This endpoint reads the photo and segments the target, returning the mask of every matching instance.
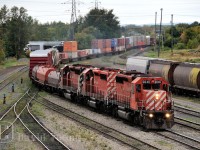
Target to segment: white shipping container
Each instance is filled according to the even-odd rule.
[[[93,50],[91,49],[89,49],[89,55],[93,55]]]
[[[100,54],[102,53],[101,49],[97,49],[99,55]]]
[[[77,52],[67,52],[68,56],[68,58],[77,58],[78,56]]]
[[[93,53],[93,54],[97,54],[100,53],[100,49],[92,49]]]

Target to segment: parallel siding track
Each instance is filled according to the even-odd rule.
[[[72,111],[62,107],[58,105],[53,103],[42,97],[42,100],[34,100],[37,102],[67,117],[85,126],[102,134],[105,136],[118,141],[121,143],[133,148],[134,149],[146,150],[147,148],[148,150],[155,149],[160,149],[156,147],[138,139],[123,133],[119,131],[104,125],[100,123],[85,117],[76,113]]]

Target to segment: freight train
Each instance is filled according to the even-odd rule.
[[[55,67],[51,65],[38,65],[34,66],[32,72],[31,77],[32,83],[36,85],[41,88],[48,89],[48,91],[60,93],[60,94],[74,102],[80,103],[91,107],[99,111],[107,113],[112,115],[118,117],[125,119],[135,124],[140,125],[146,130],[151,129],[162,129],[171,128],[174,123],[174,115],[173,104],[171,96],[171,92],[169,90],[169,85],[167,81],[160,77],[153,77],[149,75],[134,71],[130,71],[128,72],[117,69],[109,68],[99,68],[87,65],[73,64],[75,65],[65,65],[61,68]]]
[[[86,49],[78,50],[78,43],[75,41],[67,41],[63,42],[63,48],[62,50],[59,46],[58,49],[60,53],[60,58],[62,61],[62,63],[65,63],[70,61],[74,61],[91,58],[97,57],[103,55],[117,54],[122,53],[127,50],[129,50],[135,48],[143,48],[151,45],[150,36],[138,35],[137,36],[133,36],[120,38],[104,39],[93,39],[91,42],[91,49]]]
[[[91,49],[76,50],[78,49],[77,41],[67,41],[63,42],[62,41],[63,45],[55,46],[53,48],[42,50],[36,50],[30,53],[30,68],[29,75],[31,75],[31,72],[34,66],[38,64],[49,64],[51,63],[51,59],[49,60],[51,54],[50,52],[57,49],[59,52],[59,57],[60,63],[64,64],[70,62],[75,62],[73,61],[88,59],[102,56],[103,55],[110,55],[119,54],[125,52],[126,50],[130,50],[134,48],[139,48],[138,53],[142,52],[144,47],[150,46],[151,44],[150,40],[150,36],[138,35],[137,36],[133,36],[121,38],[105,39],[93,39],[91,42]]]
[[[142,57],[137,56],[135,57],[131,57],[127,59],[126,67],[127,71],[136,70],[138,71],[156,76],[162,77],[171,84],[170,88],[172,92],[179,95],[184,95],[182,94],[193,96],[200,97],[200,64],[198,63],[186,63],[161,59],[154,58]]]

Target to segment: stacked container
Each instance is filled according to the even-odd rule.
[[[76,52],[77,50],[77,41],[65,41],[63,46],[64,50],[64,52]]]
[[[83,58],[87,56],[87,51],[85,50],[78,50],[77,53],[79,58]]]
[[[137,37],[135,36],[133,36],[133,46],[136,47],[137,45]]]
[[[119,51],[123,51],[125,48],[125,38],[119,38],[117,39],[118,41],[117,40],[118,45],[118,49]]]
[[[102,39],[98,39],[98,47],[96,48],[101,49],[102,52],[103,48],[103,40]]]
[[[91,48],[94,49],[98,49],[98,40],[97,39],[93,39],[91,42]]]
[[[115,38],[113,39],[111,39],[111,49],[113,52],[117,51],[117,39]]]
[[[63,45],[63,50],[65,54],[65,51],[68,55],[68,58],[71,59],[77,58],[77,41],[65,41]]]
[[[111,39],[106,39],[106,49],[105,47],[106,53],[110,53],[111,51]]]
[[[130,37],[126,37],[125,40],[126,49],[130,49],[131,48],[130,41]]]

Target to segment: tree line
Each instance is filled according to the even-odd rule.
[[[0,10],[0,61],[4,61],[5,57],[15,56],[17,59],[22,56],[24,52],[23,50],[28,41],[63,41],[70,40],[69,36],[70,32],[70,23],[56,22],[46,23],[42,24],[37,20],[28,15],[27,10],[22,7],[19,8],[15,6],[9,9],[5,4]],[[78,43],[78,49],[85,49],[90,48],[92,39],[97,39],[118,38],[122,36],[130,36],[134,34],[141,34],[152,35],[154,38],[154,26],[141,26],[131,25],[121,26],[117,16],[113,15],[113,10],[99,9],[91,9],[89,13],[84,16],[79,16],[77,20],[74,24],[75,34],[75,39]],[[172,36],[173,38],[173,43],[177,49],[188,48],[196,48],[200,43],[200,24],[197,22],[190,24],[178,24],[172,27],[168,26],[164,27],[165,31],[164,38],[164,46],[171,47],[171,42]],[[171,31],[173,31],[173,36],[171,34]]]
[[[173,39],[173,45],[175,49],[192,49],[197,48],[200,44],[200,23],[199,23],[196,21],[190,24],[184,23],[182,23],[176,24],[175,26],[171,27],[165,27],[164,44],[165,47],[167,47],[171,48],[172,45],[171,42]]]
[[[23,54],[23,50],[28,41],[64,41],[69,40],[70,25],[69,23],[57,22],[46,23],[42,24],[37,20],[28,15],[26,9],[22,7],[19,8],[15,6],[10,9],[4,5],[0,10],[0,60],[2,60],[6,57],[14,56],[18,59]],[[90,44],[92,39],[99,38],[108,38],[119,37],[121,34],[121,28],[119,24],[118,18],[113,14],[113,10],[99,9],[93,9],[85,16],[80,16],[75,24],[75,40],[78,41],[79,49],[90,48]]]

